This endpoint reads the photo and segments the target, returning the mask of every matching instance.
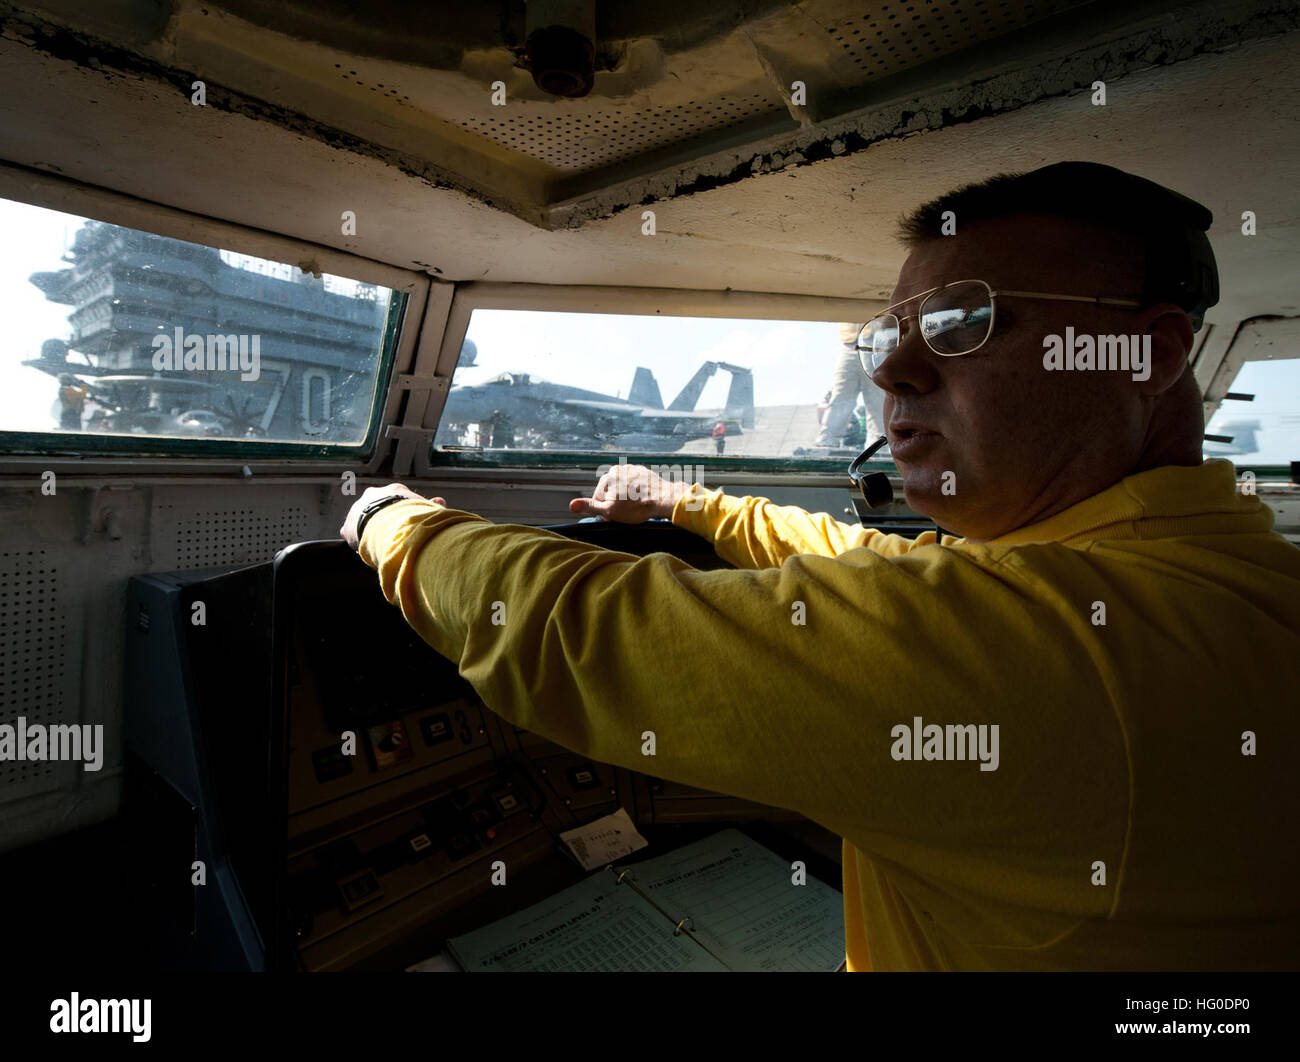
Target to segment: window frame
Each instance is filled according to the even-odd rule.
[[[0,472],[27,474],[34,468],[83,473],[158,472],[199,475],[234,471],[243,474],[337,472],[342,465],[360,475],[375,473],[387,458],[391,446],[386,430],[397,418],[403,391],[392,384],[411,369],[435,278],[346,251],[190,213],[123,194],[7,164],[0,164],[0,198],[177,239],[341,276],[393,290],[376,379],[376,389],[364,438],[357,444],[321,444],[250,440],[160,439],[131,436],[0,431]]]
[[[787,321],[822,321],[830,323],[866,320],[887,305],[884,299],[857,299],[777,293],[512,283],[470,282],[456,285],[434,373],[437,381],[419,424],[429,441],[413,454],[411,467],[418,478],[489,478],[566,479],[565,473],[587,475],[602,455],[525,452],[440,458],[431,448],[473,312],[478,309]],[[690,461],[744,483],[844,484],[845,472],[828,461],[770,457],[723,457],[692,453]],[[672,462],[674,455],[637,455],[649,463]],[[897,474],[892,460],[868,463]]]
[[[1207,428],[1218,411],[1245,364],[1250,361],[1271,360],[1270,352],[1276,345],[1295,349],[1300,348],[1300,316],[1256,315],[1242,319],[1234,328],[1211,329],[1202,342],[1193,363],[1195,376],[1202,390],[1205,424]],[[1252,464],[1241,460],[1242,454],[1223,458],[1232,461],[1238,472],[1251,471],[1258,480],[1291,482],[1291,465]]]

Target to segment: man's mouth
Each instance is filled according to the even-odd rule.
[[[923,425],[913,422],[899,422],[889,426],[890,452],[893,457],[898,458],[918,453],[940,437],[938,433]]]
[[[937,436],[939,433],[919,423],[907,421],[900,421],[889,426],[888,432],[892,445],[894,441],[901,441],[923,436]]]

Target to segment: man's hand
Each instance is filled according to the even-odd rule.
[[[570,511],[576,515],[599,516],[606,520],[624,523],[638,523],[653,518],[670,518],[677,501],[690,485],[663,479],[646,467],[621,464],[612,468],[602,476],[590,498],[578,498],[569,503]]]
[[[358,547],[357,524],[362,512],[368,504],[381,498],[396,495],[419,500],[427,500],[402,484],[394,483],[386,486],[367,488],[355,501],[339,533],[345,542],[355,551]],[[428,500],[440,505],[446,505],[444,498],[436,497]]]

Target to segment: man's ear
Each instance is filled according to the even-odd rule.
[[[1171,303],[1160,303],[1142,311],[1139,317],[1139,328],[1151,337],[1150,343],[1151,357],[1147,379],[1134,381],[1140,393],[1152,397],[1166,391],[1180,380],[1187,368],[1190,355],[1194,345],[1194,334],[1188,314],[1178,305]]]

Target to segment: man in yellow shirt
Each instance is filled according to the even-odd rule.
[[[496,525],[394,486],[365,492],[342,529],[417,633],[458,665],[489,707],[514,723],[598,760],[644,771],[640,734],[656,731],[655,775],[799,811],[842,837],[847,956],[849,970],[1274,969],[1300,965],[1300,871],[1294,827],[1300,812],[1293,757],[1300,740],[1300,550],[1272,531],[1273,513],[1237,485],[1231,463],[1201,460],[1202,404],[1189,364],[1194,329],[1218,294],[1205,208],[1137,177],[1094,164],[1070,163],[968,187],[921,207],[903,226],[909,252],[888,312],[867,323],[857,345],[885,399],[886,428],[910,506],[962,537],[904,539],[763,500],[661,482],[644,469],[615,469],[571,510],[627,522],[661,515],[708,538],[739,571],[698,571],[664,553],[636,559],[528,528]]]

